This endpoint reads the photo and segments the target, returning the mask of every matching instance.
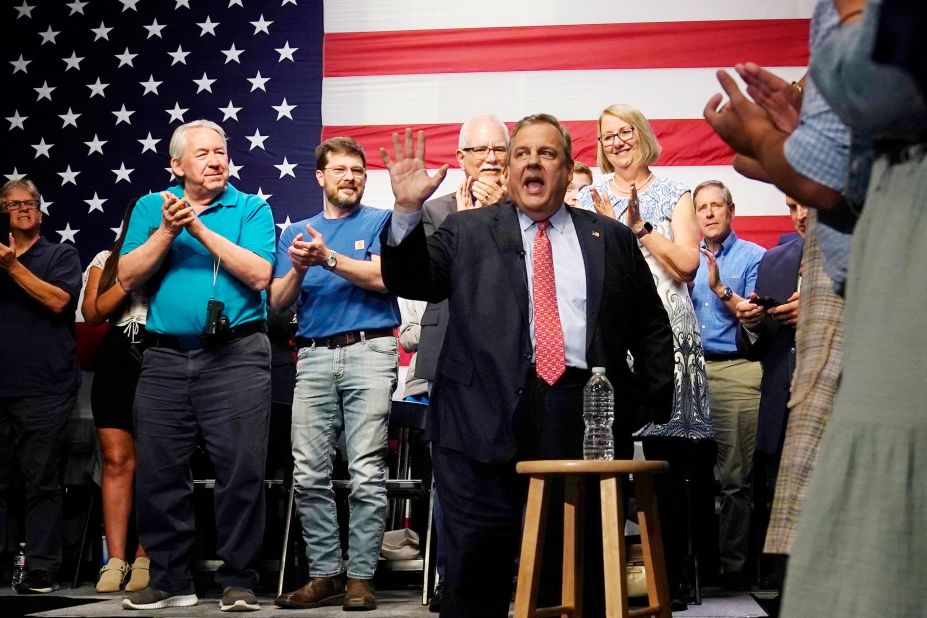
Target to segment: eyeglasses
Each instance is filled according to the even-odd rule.
[[[507,152],[507,146],[496,146],[492,147],[486,146],[478,146],[476,147],[469,147],[461,148],[461,151],[467,153],[471,153],[479,157],[487,157],[490,151],[496,154],[497,157],[503,157]]]
[[[634,136],[635,129],[631,126],[623,128],[616,133],[610,133],[604,134],[597,139],[603,146],[615,143],[616,138],[620,139],[622,142],[626,142]]]
[[[2,206],[3,210],[7,212],[11,212],[19,210],[37,210],[39,205],[39,201],[34,199],[30,199],[28,200],[12,200],[0,202],[0,206]]]
[[[326,167],[324,169],[330,172],[336,178],[343,178],[350,172],[354,176],[362,177],[366,174],[366,170],[361,167],[354,167],[350,168],[340,167]]]

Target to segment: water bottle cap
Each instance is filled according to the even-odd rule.
[[[603,367],[593,367],[592,370],[592,374],[601,375],[605,375],[607,370]]]

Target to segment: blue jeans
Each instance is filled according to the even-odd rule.
[[[296,502],[306,544],[310,577],[326,577],[341,574],[345,569],[340,542],[334,494],[331,480],[335,444],[341,431],[345,434],[351,492],[349,498],[348,577],[358,579],[371,579],[375,571],[381,547],[387,505],[385,460],[387,449],[387,428],[391,397],[397,383],[398,354],[396,338],[380,337],[333,349],[317,346],[300,348],[298,355],[296,386],[294,394],[291,435],[296,489]]]

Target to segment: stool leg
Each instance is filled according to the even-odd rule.
[[[602,474],[600,479],[602,534],[606,608],[606,617],[611,618],[626,618],[629,614],[626,576],[627,578],[626,566],[627,562],[620,488],[620,477],[614,474]]]
[[[671,613],[663,546],[659,523],[658,511],[652,475],[648,474],[636,473],[635,477],[636,493],[638,508],[638,519],[640,528],[643,553],[646,569],[648,592],[648,601],[650,606],[657,606],[661,609],[657,615],[661,618],[671,618]]]
[[[518,618],[532,618],[536,610],[537,596],[543,547],[543,529],[546,521],[548,498],[544,476],[531,476],[529,486],[519,567],[514,616]]]
[[[562,591],[561,605],[572,608],[571,616],[576,617],[582,616],[583,612],[582,604],[583,592],[583,562],[581,558],[583,543],[583,527],[582,512],[584,481],[582,477],[575,475],[566,475],[565,480],[563,550]]]

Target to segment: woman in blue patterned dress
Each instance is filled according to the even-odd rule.
[[[646,458],[670,461],[671,470],[658,489],[665,544],[668,578],[675,609],[684,609],[688,593],[685,569],[685,556],[687,551],[690,501],[685,482],[688,476],[692,490],[703,489],[705,504],[710,498],[714,459],[704,356],[697,321],[687,285],[694,279],[699,263],[699,235],[692,197],[688,187],[671,179],[656,177],[649,167],[660,155],[660,147],[648,122],[640,111],[628,105],[617,104],[605,108],[598,119],[597,163],[603,172],[613,172],[612,176],[582,189],[576,205],[625,222],[638,235],[641,250],[650,268],[673,330],[675,357],[675,386],[673,415],[667,424],[647,425],[637,435],[642,439]]]

